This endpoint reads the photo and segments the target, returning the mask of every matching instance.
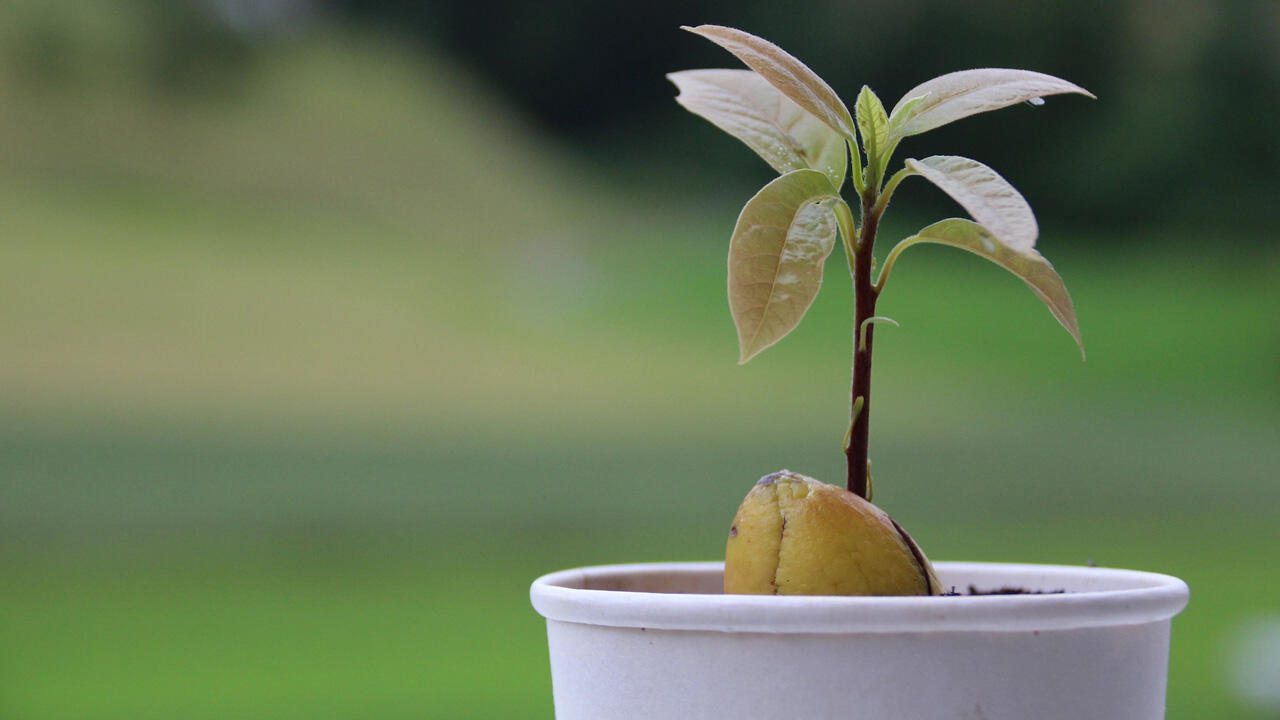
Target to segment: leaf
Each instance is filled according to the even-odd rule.
[[[745,143],[779,173],[808,168],[823,171],[837,189],[842,186],[847,172],[848,154],[845,139],[817,118],[783,95],[766,80],[752,70],[691,70],[671,73],[666,76],[681,90],[676,99],[682,106]]]
[[[909,159],[904,162],[907,168],[931,181],[967,210],[973,218],[1008,246],[1018,250],[1032,250],[1038,235],[1038,226],[1030,206],[1018,191],[990,167],[971,159],[957,156],[931,156],[920,160]]]
[[[914,118],[918,108],[928,95],[920,95],[909,98],[905,97],[897,103],[890,116],[890,133],[893,138],[899,140],[906,135],[901,132],[901,127]]]
[[[867,157],[868,167],[881,167],[884,161],[883,155],[888,149],[890,142],[888,117],[880,100],[868,86],[864,85],[857,99],[855,107],[857,122],[862,136],[863,148]]]
[[[763,77],[783,94],[835,130],[851,140],[855,138],[854,122],[846,106],[830,86],[800,61],[772,43],[746,32],[732,28],[714,25],[703,25],[696,27],[683,26],[684,29],[702,36],[723,47]]]
[[[994,262],[1022,279],[1045,304],[1051,313],[1077,342],[1083,359],[1084,349],[1072,301],[1063,281],[1049,262],[1034,249],[1019,250],[1006,245],[979,224],[964,219],[952,218],[935,223],[923,229],[919,233],[900,242],[889,254],[892,259],[908,247],[925,242],[952,246],[969,251]]]
[[[730,309],[738,332],[741,364],[784,337],[797,326],[812,303],[821,285],[823,264],[834,248],[838,226],[832,206],[840,198],[826,176],[816,171],[807,169],[790,172],[770,182],[746,203],[739,217],[731,239],[728,263],[728,284]]]
[[[899,138],[922,133],[970,115],[1001,108],[1050,95],[1066,93],[1078,93],[1094,98],[1092,93],[1072,83],[1047,74],[1017,69],[976,69],[950,73],[934,78],[908,91],[896,105],[890,115],[895,137]],[[917,103],[919,96],[926,96]]]

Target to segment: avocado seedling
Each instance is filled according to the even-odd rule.
[[[868,457],[874,324],[893,321],[877,314],[877,302],[902,251],[921,243],[949,245],[985,257],[1023,280],[1084,351],[1072,302],[1059,274],[1035,249],[1039,226],[1025,198],[990,167],[971,159],[943,154],[908,160],[889,176],[890,160],[901,141],[968,116],[1021,103],[1042,104],[1045,96],[1067,93],[1094,96],[1077,85],[1049,75],[1018,69],[979,69],[954,72],[931,79],[910,90],[888,112],[871,88],[863,86],[851,111],[831,87],[804,64],[769,41],[734,28],[704,25],[685,29],[711,40],[736,56],[750,69],[689,70],[670,74],[680,104],[745,143],[780,174],[744,205],[731,236],[728,263],[728,295],[743,364],[783,338],[802,320],[821,286],[824,264],[840,237],[854,289],[853,359],[849,425],[844,437],[847,473],[845,490],[787,471],[765,475],[750,492],[735,516],[726,550],[725,591],[731,593],[776,594],[942,594],[930,563],[905,531],[871,502],[872,484]],[[874,247],[881,218],[900,183],[916,175],[934,184],[968,212],[972,219],[950,218],[932,224],[892,246],[876,273]],[[852,203],[842,195],[847,179],[852,186]]]

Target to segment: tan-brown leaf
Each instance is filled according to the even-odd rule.
[[[785,174],[766,185],[743,207],[731,239],[728,266],[729,306],[739,335],[740,363],[744,363],[785,336],[798,325],[821,287],[823,263],[834,248],[838,225],[831,205],[840,199],[826,176],[814,170],[804,169]]]
[[[714,25],[701,25],[684,29],[704,37],[722,46],[767,80],[782,93],[850,140],[855,139],[855,126],[850,112],[832,88],[802,62],[768,41],[738,29]]]

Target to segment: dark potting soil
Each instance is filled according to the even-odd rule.
[[[955,586],[951,587],[950,591],[942,594],[943,597],[955,596],[1004,595],[1030,595],[1053,594],[1064,594],[1066,589],[1048,590],[1050,591],[1038,590],[1031,590],[1026,588],[1006,586],[993,589],[980,589],[973,585],[968,585],[968,593],[963,593],[957,592]]]

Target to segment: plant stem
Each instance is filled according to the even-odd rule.
[[[869,188],[861,197],[862,222],[856,250],[854,273],[855,307],[855,322],[853,328],[853,341],[854,349],[851,396],[851,425],[849,442],[846,448],[848,490],[864,498],[868,498],[869,480],[869,467],[868,463],[871,365],[875,323],[869,323],[865,330],[865,343],[859,343],[860,330],[865,321],[874,316],[878,292],[872,281],[871,272],[874,245],[881,209],[877,207],[877,192]]]

